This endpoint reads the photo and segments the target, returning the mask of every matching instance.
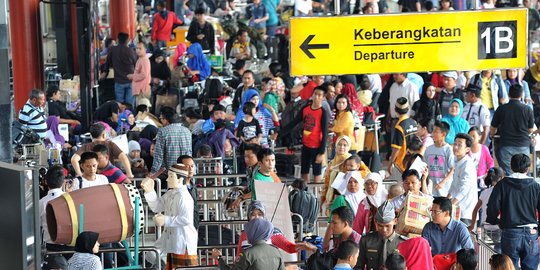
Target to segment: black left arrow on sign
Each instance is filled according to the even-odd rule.
[[[309,35],[305,40],[300,46],[300,48],[309,58],[313,59],[316,57],[309,51],[312,49],[329,49],[329,44],[310,44],[310,43],[315,36],[316,35]]]

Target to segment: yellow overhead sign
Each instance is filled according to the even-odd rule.
[[[525,67],[527,63],[527,8],[518,9],[495,9],[476,11],[442,12],[434,13],[410,13],[332,17],[294,17],[290,19],[290,33],[291,37],[290,48],[291,74],[297,75],[362,74],[377,73],[410,72],[456,70],[479,70],[495,68],[514,68]]]

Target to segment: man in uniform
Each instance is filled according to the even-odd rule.
[[[387,201],[382,204],[378,209],[375,217],[376,225],[376,231],[369,233],[360,239],[360,251],[357,263],[354,269],[380,269],[384,264],[388,255],[396,251],[399,244],[407,239],[407,238],[400,235],[395,232],[394,227],[397,221],[394,206]]]

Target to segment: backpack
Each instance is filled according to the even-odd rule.
[[[310,233],[314,231],[317,218],[319,214],[319,202],[316,196],[312,193],[306,190],[294,189],[289,195],[290,208],[291,212],[296,213],[302,216],[303,220],[303,233]]]
[[[309,105],[309,101],[300,99],[299,101],[292,101],[287,104],[283,111],[281,115],[282,117],[280,126],[283,127],[287,125],[294,120],[297,115],[302,112],[305,106]],[[302,130],[303,128],[302,123],[298,123],[291,131],[289,136],[282,137],[282,145],[287,147],[302,143],[301,142],[302,138]]]

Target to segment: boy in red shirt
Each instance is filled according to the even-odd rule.
[[[328,112],[322,108],[322,104],[325,98],[326,92],[325,88],[318,86],[314,90],[312,96],[312,101],[302,109],[301,113],[298,114],[293,121],[283,128],[284,132],[281,136],[283,136],[290,132],[296,124],[302,122],[303,124],[303,130],[301,164],[301,172],[303,180],[307,183],[309,179],[309,171],[311,166],[313,169],[314,182],[321,182],[322,167],[322,163],[326,148],[326,144],[328,137]]]

